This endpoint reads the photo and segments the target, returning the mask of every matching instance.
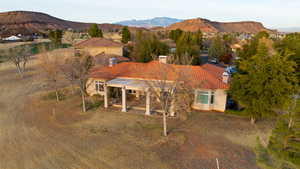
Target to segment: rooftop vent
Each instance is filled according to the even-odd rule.
[[[228,72],[224,72],[222,75],[222,79],[223,83],[227,83],[225,84],[229,83],[230,75]]]
[[[168,56],[159,56],[159,62],[162,63],[167,64],[167,60]]]

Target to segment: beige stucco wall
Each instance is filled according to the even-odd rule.
[[[227,91],[225,90],[220,89],[214,90],[201,89],[197,89],[196,91],[195,89],[194,102],[191,108],[198,110],[215,111],[224,112],[226,108],[227,96]],[[197,91],[201,91],[214,92],[214,104],[210,104],[210,95],[209,98],[209,104],[205,104],[197,103],[196,101],[197,95]],[[87,83],[87,92],[90,96],[98,94],[100,95],[104,95],[104,92],[97,92],[95,86],[95,81],[100,81],[105,82],[105,80],[100,79],[96,79],[90,78]],[[138,91],[137,95],[144,95],[144,92],[140,91]],[[134,90],[136,89],[131,88]]]
[[[226,90],[219,89],[215,90],[197,89],[199,90],[195,90],[194,102],[192,106],[193,109],[199,110],[216,111],[224,112],[226,108],[227,97],[227,93]],[[197,103],[197,91],[201,91],[214,92],[214,104],[210,104],[210,96],[209,99],[209,104],[205,104]]]
[[[95,81],[100,81],[105,82],[105,81],[100,79],[96,79],[90,78],[87,83],[86,88],[86,90],[87,94],[91,96],[99,94],[100,95],[104,95],[104,92],[97,92],[96,89],[95,85]]]
[[[95,56],[102,53],[109,54],[117,55],[119,56],[123,56],[123,48],[121,47],[96,47],[90,48],[90,47],[88,48],[84,48],[85,51],[89,52],[90,55]]]
[[[220,90],[215,90],[215,102],[213,106],[213,110],[224,112],[226,108],[227,98],[227,91],[225,90],[218,89]]]

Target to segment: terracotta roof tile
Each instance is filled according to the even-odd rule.
[[[192,66],[184,65],[164,64],[160,63],[157,61],[151,61],[153,62],[146,63],[126,62],[115,65],[112,67],[108,67],[94,68],[90,76],[93,78],[98,78],[106,80],[110,80],[116,78],[131,78],[153,80],[168,80],[172,81],[180,79],[188,83],[192,86],[196,88],[217,89],[228,89],[230,86],[222,81],[222,75],[225,69],[217,66],[216,65],[206,64],[202,66]]]
[[[123,45],[122,43],[116,42],[108,39],[102,38],[90,38],[92,39],[85,40],[76,44],[75,47],[79,48],[90,47],[122,47]]]

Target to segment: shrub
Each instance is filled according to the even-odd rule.
[[[104,101],[102,96],[98,95],[95,95],[86,100],[86,106],[87,110],[93,110],[99,108],[99,107],[104,105]]]
[[[56,92],[54,91],[50,91],[52,92],[48,92],[47,94],[43,96],[43,100],[56,100],[57,99],[56,96]],[[59,100],[65,100],[66,98],[66,97],[65,93],[61,90],[59,90],[58,93]]]
[[[245,117],[250,117],[250,114],[244,110],[235,110],[229,109],[225,111],[225,114],[233,115]]]

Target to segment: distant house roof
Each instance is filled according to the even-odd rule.
[[[184,75],[182,78],[187,78],[183,80],[190,83],[190,85],[196,88],[217,89],[228,89],[230,86],[222,81],[222,75],[226,69],[216,66],[217,65],[206,64],[202,66],[175,65],[173,64],[164,64],[157,61],[151,61],[153,62],[146,63],[126,62],[115,65],[111,67],[102,67],[93,69],[90,75],[91,78],[97,78],[105,80],[111,80],[117,78],[128,78],[148,80],[166,80],[173,81],[179,79],[179,74]]]
[[[21,40],[22,39],[16,36],[11,36],[6,38],[5,38],[2,40],[13,41]]]
[[[75,45],[75,47],[79,48],[92,47],[122,47],[123,45],[122,43],[116,42],[108,39],[102,38],[90,38],[92,39],[85,40]]]

